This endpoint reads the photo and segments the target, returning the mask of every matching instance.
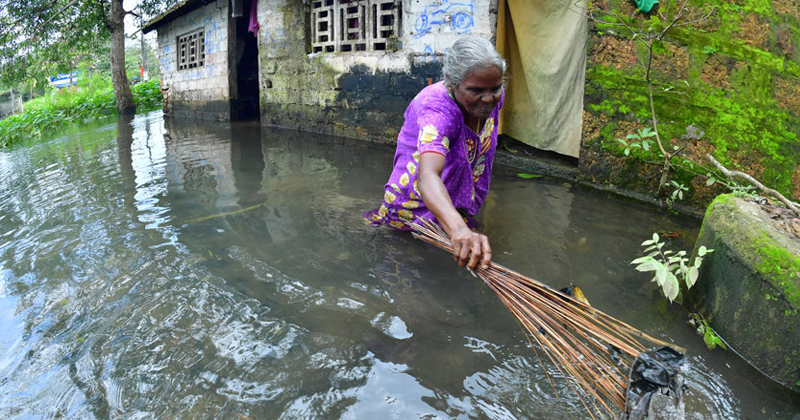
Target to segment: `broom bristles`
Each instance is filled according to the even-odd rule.
[[[498,264],[493,263],[486,269],[478,267],[473,272],[486,283],[515,317],[541,364],[543,360],[536,350],[535,342],[565,379],[591,417],[615,417],[624,409],[628,382],[627,375],[636,357],[646,349],[646,345],[670,346],[682,352],[681,348],[650,336],[600,311],[581,301]],[[452,253],[453,249],[448,236],[439,226],[428,220],[418,219],[422,223],[407,223],[415,232],[415,237]],[[551,385],[558,395],[553,378],[544,369]]]

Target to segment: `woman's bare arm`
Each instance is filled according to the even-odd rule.
[[[419,189],[426,207],[431,211],[450,238],[454,249],[454,258],[460,265],[473,269],[480,265],[486,269],[490,265],[492,253],[487,236],[472,231],[454,206],[441,178],[445,164],[445,156],[437,153],[423,153],[420,158],[419,175]]]

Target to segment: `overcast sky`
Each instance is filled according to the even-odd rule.
[[[138,18],[128,14],[125,18],[125,31],[126,35],[130,36],[132,35],[136,37],[135,41],[126,38],[126,46],[130,46],[134,42],[138,42],[140,35]],[[145,41],[149,43],[153,48],[157,48],[157,33],[154,31],[145,35]],[[123,6],[126,11],[129,11],[135,8],[138,4],[140,0],[123,0]]]

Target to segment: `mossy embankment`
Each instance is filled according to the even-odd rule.
[[[748,173],[785,195],[800,199],[800,0],[739,0],[731,2],[690,0],[685,17],[669,30],[663,42],[655,42],[652,68],[655,112],[658,119],[658,129],[668,148],[682,148],[681,157],[673,157],[673,162],[688,160],[708,166],[705,155],[711,153],[729,168]],[[647,60],[648,51],[620,21],[632,27],[646,28],[649,24],[657,31],[665,21],[660,15],[672,16],[676,10],[667,10],[663,4],[648,14],[637,13],[629,0],[606,0],[595,4],[601,19],[592,25],[588,50],[583,142],[579,170],[583,181],[611,185],[627,190],[665,197],[671,192],[667,189],[657,193],[663,163],[656,150],[625,156],[617,139],[652,125],[650,103],[642,65]],[[706,186],[705,169],[685,163],[685,168],[672,171],[669,178],[690,188],[685,200],[697,209],[705,208],[716,195],[726,191],[722,185]]]
[[[800,345],[800,248],[800,243],[779,227],[759,205],[728,195],[721,195],[714,200],[708,209],[696,245],[716,249],[703,261],[700,280],[687,294],[687,306],[703,315],[722,338],[750,363],[778,382],[800,392],[800,356],[796,353]]]

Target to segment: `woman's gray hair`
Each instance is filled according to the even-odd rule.
[[[458,39],[449,50],[445,53],[442,71],[445,87],[449,89],[453,89],[463,82],[474,70],[481,69],[493,66],[501,70],[502,75],[505,76],[506,66],[506,62],[500,55],[490,41],[484,38],[477,36],[466,36]]]

